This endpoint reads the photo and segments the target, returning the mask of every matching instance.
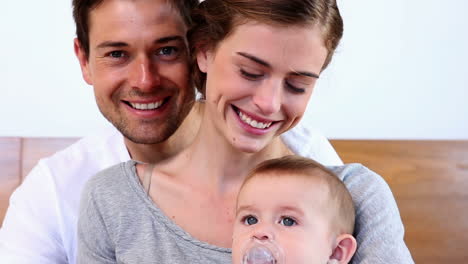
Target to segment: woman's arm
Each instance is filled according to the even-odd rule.
[[[367,264],[383,264],[392,263],[399,264],[414,263],[410,253],[404,241],[404,227],[393,195],[387,183],[378,175],[367,168],[359,164],[351,164],[343,166],[330,167],[344,182],[351,194],[355,204],[356,214],[356,221],[354,235],[358,243],[358,247],[352,263]]]

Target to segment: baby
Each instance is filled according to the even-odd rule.
[[[301,264],[348,263],[356,251],[357,245],[355,238],[351,235],[354,229],[355,213],[352,199],[345,186],[337,176],[323,166],[312,160],[294,156],[289,156],[278,159],[274,159],[264,162],[251,172],[243,184],[238,195],[236,217],[233,236],[232,254],[233,264]]]

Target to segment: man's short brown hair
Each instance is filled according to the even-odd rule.
[[[76,35],[81,46],[87,58],[89,54],[89,18],[90,12],[104,2],[106,0],[73,0],[72,4],[73,8],[73,15],[76,26]],[[192,26],[192,22],[190,14],[192,10],[199,4],[199,0],[166,0],[167,2],[178,10],[182,18],[188,27]]]

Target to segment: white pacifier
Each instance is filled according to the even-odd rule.
[[[244,247],[242,260],[241,264],[280,264],[284,263],[284,257],[282,251],[274,242],[269,240],[265,241],[257,240],[258,239],[253,239]]]

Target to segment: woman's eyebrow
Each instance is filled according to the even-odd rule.
[[[315,73],[311,72],[301,71],[299,72],[295,71],[290,74],[292,75],[299,76],[303,76],[310,77],[318,79],[319,77],[319,75]]]
[[[271,68],[271,65],[267,62],[253,55],[243,52],[237,52],[237,54],[253,61],[254,62],[266,67]],[[314,72],[300,71],[293,71],[290,75],[303,76],[315,78],[319,79],[319,74],[313,73]]]
[[[247,53],[241,52],[237,52],[237,54],[253,61],[254,62],[269,68],[271,68],[271,65],[267,62],[253,55]]]

